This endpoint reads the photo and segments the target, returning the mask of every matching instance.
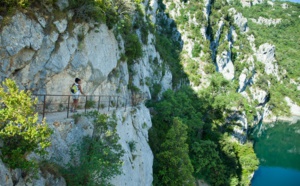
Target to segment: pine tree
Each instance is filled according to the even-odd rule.
[[[158,160],[160,164],[159,168],[160,168],[158,175],[160,181],[162,185],[175,186],[186,185],[184,186],[194,185],[194,179],[192,175],[193,173],[193,167],[190,160],[188,153],[188,144],[186,143],[187,137],[187,126],[181,122],[178,118],[173,119],[173,124],[167,134],[165,142],[161,146],[161,152],[157,156]]]

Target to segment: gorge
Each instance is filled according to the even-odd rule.
[[[290,120],[291,116],[300,116],[300,39],[300,4],[288,2],[256,0],[61,0],[15,0],[0,0],[0,75],[1,87],[5,79],[13,79],[21,90],[28,90],[35,95],[53,94],[64,95],[71,94],[69,88],[77,76],[82,79],[84,92],[88,95],[114,95],[124,97],[130,101],[126,110],[122,107],[114,109],[108,112],[101,110],[102,115],[96,117],[107,119],[97,123],[89,114],[74,114],[72,118],[46,119],[49,127],[53,132],[50,139],[52,145],[46,149],[48,155],[40,156],[34,153],[24,154],[24,160],[34,160],[37,165],[35,177],[29,172],[18,167],[10,167],[6,156],[0,155],[0,184],[9,186],[18,185],[114,185],[118,186],[183,185],[198,185],[204,181],[210,185],[249,185],[259,178],[252,175],[263,164],[257,141],[250,136],[253,130],[264,131],[265,123],[275,123],[279,120]],[[121,170],[107,180],[92,172],[109,167],[104,164],[94,169],[85,168],[88,176],[76,179],[65,172],[72,170],[80,176],[80,166],[93,162],[91,158],[81,159],[85,151],[74,151],[72,147],[84,144],[85,139],[97,139],[100,145],[103,140],[116,148],[120,148],[115,144],[105,140],[109,132],[114,134],[122,150],[122,157],[116,160],[107,161]],[[48,101],[49,105],[55,102],[62,104],[65,100],[57,98]],[[295,157],[299,158],[299,146],[295,144]],[[0,113],[5,113],[6,108],[1,106]],[[61,111],[65,113],[67,108],[62,106]],[[5,148],[4,144],[0,142],[0,149]],[[277,130],[277,126],[265,131]],[[2,125],[1,134],[6,134]],[[99,130],[98,126],[105,126],[103,130]],[[109,104],[117,104],[108,100]]]

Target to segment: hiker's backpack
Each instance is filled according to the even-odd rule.
[[[73,84],[70,89],[71,93],[75,94],[76,93],[78,92],[78,88],[76,84]]]

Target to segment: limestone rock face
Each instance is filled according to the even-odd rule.
[[[234,66],[231,60],[231,56],[230,52],[226,51],[223,51],[220,56],[218,54],[216,60],[217,66],[217,70],[221,73],[223,74],[224,78],[228,80],[232,80],[234,77]]]
[[[6,168],[1,159],[0,161],[0,184],[4,186],[12,186],[14,185],[12,180],[10,171]]]
[[[22,176],[22,173],[20,169],[8,170],[1,160],[0,161],[0,185],[3,186],[45,186],[49,185],[62,186],[66,186],[66,183],[64,179],[60,176],[55,176],[46,171],[42,173],[41,171],[37,171],[36,177],[32,177],[32,175],[30,175]]]
[[[141,99],[138,103],[138,107],[133,106],[126,111],[123,109],[115,110],[118,120],[118,132],[121,138],[120,143],[125,150],[123,173],[112,180],[113,185],[151,185],[153,180],[152,173],[153,156],[148,143],[148,129],[152,126],[149,111],[144,105],[143,100],[151,98],[151,86],[158,83],[161,87],[161,91],[158,96],[161,96],[162,92],[172,88],[172,75],[168,66],[163,63],[161,58],[155,47],[155,36],[149,32],[147,43],[143,44],[143,57],[135,61],[134,65],[128,66],[127,62],[120,59],[121,54],[125,52],[122,36],[115,36],[112,30],[109,30],[105,24],[92,23],[75,23],[71,20],[74,14],[70,11],[65,13],[64,17],[57,18],[53,16],[45,15],[41,12],[34,12],[35,19],[25,14],[27,13],[17,12],[11,17],[11,21],[0,30],[0,81],[6,78],[13,78],[22,89],[30,90],[35,94],[46,94],[67,95],[71,94],[69,88],[74,81],[75,77],[81,77],[83,90],[87,95],[118,95],[131,100],[135,96],[128,87],[129,82],[138,88]],[[48,118],[48,124],[53,129],[52,146],[47,149],[48,153],[46,160],[64,165],[71,161],[70,148],[74,145],[79,144],[83,137],[92,135],[94,131],[93,123],[86,118],[82,118],[76,123],[71,119],[63,119],[58,117],[53,119]],[[9,171],[6,166],[0,162],[0,185],[4,183],[9,186],[16,182],[18,186],[29,185],[35,185],[39,186],[50,185],[66,186],[65,180],[61,177],[57,178],[46,172],[40,172],[35,180],[29,182],[19,174],[15,174],[16,170]],[[155,24],[156,18],[157,0],[148,0],[146,4],[150,3],[152,9],[147,12]],[[69,6],[68,0],[59,0],[55,4],[62,10]],[[49,97],[48,102],[60,103],[65,101],[61,98]],[[136,149],[133,151],[129,149],[128,141],[136,141]],[[42,159],[31,153],[30,158]],[[174,37],[181,38],[178,30]],[[129,70],[134,71],[131,75]],[[139,29],[136,34],[139,35]]]
[[[12,19],[10,25],[4,28],[1,34],[1,39],[0,46],[3,52],[5,51],[6,55],[4,56],[13,56],[17,54],[22,50],[26,48],[29,48],[35,51],[39,50],[41,47],[43,39],[43,30],[41,26],[33,21],[29,19],[27,19],[25,15],[21,13],[19,13],[12,17]]]
[[[287,102],[288,106],[290,106],[290,110],[292,115],[295,116],[300,116],[300,106],[299,106],[295,103],[288,97],[285,97],[285,101]]]
[[[276,64],[275,53],[275,46],[267,43],[260,45],[256,53],[257,60],[265,64],[265,70],[266,74],[272,74],[278,77],[278,65]]]
[[[270,19],[262,17],[257,18],[259,19],[251,19],[252,21],[258,24],[267,25],[267,26],[276,25],[280,23],[281,23],[281,19],[274,19],[270,18]]]
[[[284,9],[288,9],[289,5],[287,3],[283,3],[282,5],[281,3],[281,7]]]
[[[243,16],[241,13],[237,12],[234,8],[230,8],[228,11],[232,13],[234,16],[234,23],[237,24],[240,29],[240,30],[243,34],[243,32],[248,32],[249,30],[248,24],[248,20],[244,17]]]
[[[68,0],[57,0],[56,3],[56,5],[61,9],[59,10],[63,10],[69,6],[69,4]]]
[[[75,77],[80,77],[88,84],[84,86],[86,92],[90,94],[97,90],[100,92],[99,85],[105,81],[112,70],[116,68],[119,54],[118,45],[113,33],[103,24],[87,33],[90,28],[87,23],[75,24],[74,30],[66,31],[68,23],[68,19],[57,20],[50,24],[55,25],[56,30],[50,31],[49,35],[47,28],[43,28],[45,25],[28,18],[24,13],[18,13],[12,17],[12,21],[4,27],[1,33],[0,48],[1,57],[0,62],[1,69],[0,74],[2,77],[9,77],[15,79],[22,87],[32,90],[37,93],[65,94],[69,93],[68,87],[73,83]],[[40,22],[46,21],[39,15],[39,18]],[[58,79],[62,78],[61,74],[64,74],[63,82]]]
[[[253,100],[257,100],[259,104],[262,104],[266,102],[267,96],[268,95],[267,92],[258,88],[256,88],[250,87],[250,90],[253,97]]]
[[[117,186],[136,185],[141,185],[150,186],[153,180],[152,175],[153,154],[148,144],[148,131],[152,125],[150,113],[148,109],[142,104],[135,108],[127,112],[121,112],[117,111],[116,115],[118,119],[118,123],[117,130],[120,137],[120,143],[125,151],[125,154],[123,158],[124,164],[122,168],[123,174],[116,177],[111,181],[112,184]],[[135,143],[135,148],[133,149],[130,148],[129,143]]]

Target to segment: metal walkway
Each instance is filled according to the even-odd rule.
[[[86,95],[88,96],[79,95],[78,109],[78,113],[81,113],[94,110],[101,111],[103,112],[105,110],[109,111],[112,109],[122,108],[126,111],[127,107],[132,105],[132,100],[121,96],[113,95]],[[44,95],[40,94],[36,94],[32,97],[38,99],[38,103],[36,106],[36,111],[44,118],[51,115],[51,117],[54,115],[65,115],[68,119],[70,115],[70,110],[73,102],[72,95],[52,95],[48,94]]]

